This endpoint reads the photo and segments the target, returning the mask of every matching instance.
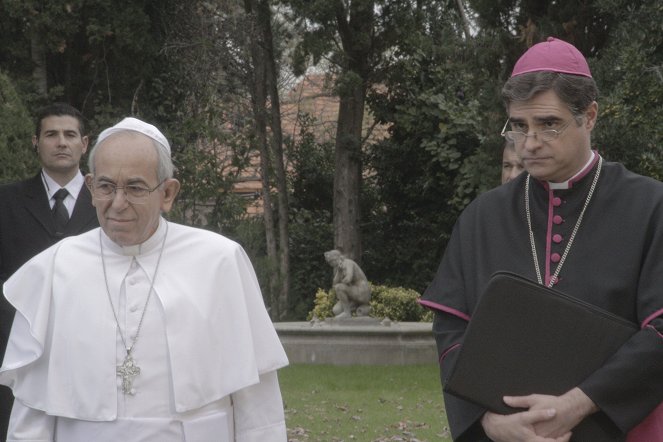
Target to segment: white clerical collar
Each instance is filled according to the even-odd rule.
[[[64,186],[60,186],[52,177],[50,177],[46,171],[42,169],[41,175],[49,201],[53,196],[61,187],[66,189],[71,196],[75,199],[77,199],[79,193],[84,183],[84,178],[81,172],[76,173],[74,177]]]
[[[167,229],[166,225],[167,221],[160,217],[158,227],[154,234],[141,244],[126,246],[120,246],[111,240],[102,229],[102,239],[105,247],[106,247],[111,251],[117,254],[128,256],[137,256],[146,254],[160,247]]]
[[[596,154],[592,149],[590,152],[591,154],[589,159],[583,167],[574,175],[566,181],[557,183],[553,182],[547,182],[549,189],[554,190],[565,190],[570,188],[574,182],[576,182],[580,177],[585,175],[593,165],[595,158]]]

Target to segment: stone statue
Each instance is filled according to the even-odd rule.
[[[351,318],[354,311],[357,316],[368,316],[370,309],[371,290],[365,275],[357,263],[341,254],[338,250],[331,250],[324,253],[326,262],[334,269],[333,281],[333,285],[338,301],[332,309],[336,319]]]

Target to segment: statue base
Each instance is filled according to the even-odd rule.
[[[437,350],[432,331],[432,323],[408,322],[393,322],[387,319],[382,320],[369,317],[354,317],[341,319],[329,318],[323,321],[297,322],[282,322],[273,324],[291,363],[343,365],[400,365],[437,363],[438,357]]]
[[[379,319],[368,316],[352,316],[354,317],[330,318],[325,318],[324,323],[332,326],[335,325],[345,326],[350,325],[355,325],[359,326],[366,325],[380,325],[381,321]]]

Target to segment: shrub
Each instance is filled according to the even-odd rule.
[[[421,306],[417,301],[420,296],[415,290],[399,287],[390,287],[382,285],[371,285],[372,292],[371,297],[371,311],[370,316],[381,319],[386,318],[396,321],[421,322],[432,322],[432,312],[431,312]],[[309,313],[307,319],[310,320],[315,317],[321,320],[326,318],[333,317],[332,309],[337,301],[335,293],[333,289],[326,291],[319,288],[315,296],[314,307]]]
[[[0,184],[24,179],[38,171],[38,163],[31,144],[31,138],[34,132],[33,124],[26,108],[9,77],[4,73],[0,71],[0,159]]]
[[[314,317],[322,320],[323,319],[334,316],[332,312],[333,307],[337,301],[334,289],[332,289],[328,292],[318,287],[315,297],[313,309],[308,313],[307,320],[312,320]]]

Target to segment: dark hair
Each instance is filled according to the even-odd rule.
[[[79,124],[79,130],[81,137],[86,134],[85,119],[81,112],[69,104],[61,102],[57,102],[41,108],[37,112],[35,120],[35,134],[38,139],[40,135],[42,121],[46,118],[52,116],[70,116],[76,118]]]
[[[512,77],[507,81],[502,90],[502,97],[507,108],[512,102],[525,101],[540,93],[553,90],[557,95],[567,106],[577,120],[598,97],[598,89],[594,80],[590,77],[546,71],[539,71],[522,74]]]

